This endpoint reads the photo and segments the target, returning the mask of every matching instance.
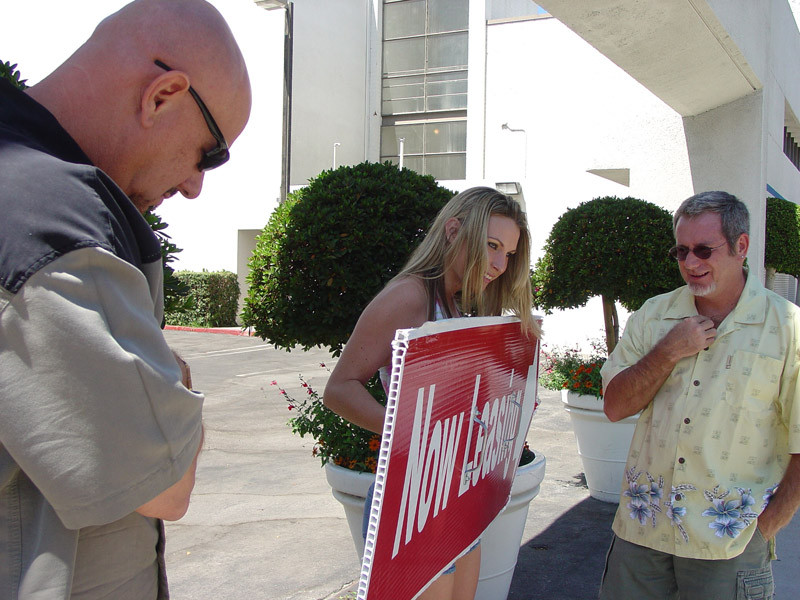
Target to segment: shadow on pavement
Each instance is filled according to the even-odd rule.
[[[521,546],[514,576],[507,600],[591,600],[597,597],[606,554],[612,535],[611,524],[618,505],[587,498],[579,503],[559,517],[549,527]],[[536,510],[535,501],[531,506],[531,512]]]

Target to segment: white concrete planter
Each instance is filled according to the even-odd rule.
[[[590,395],[582,395],[562,389],[562,401],[566,410],[570,415],[571,421],[590,494],[593,498],[610,503],[619,503],[625,465],[638,414],[616,422],[610,422],[604,413],[602,400]]]
[[[507,506],[489,526],[481,538],[481,566],[479,583],[475,600],[502,600],[507,597],[513,575],[530,502],[539,493],[540,485],[544,477],[546,461],[544,456],[537,454],[534,461],[518,469],[511,490],[511,498]],[[344,507],[350,530],[359,558],[363,557],[364,543],[362,535],[363,508],[368,489],[375,476],[371,474],[359,473],[328,463],[325,468],[326,476],[334,496]]]
[[[481,562],[479,582],[474,600],[504,600],[508,595],[528,513],[529,504],[538,493],[545,474],[546,460],[544,455],[537,453],[534,461],[517,469],[511,492],[511,497],[508,504],[489,526],[481,537]]]
[[[370,485],[375,481],[375,475],[370,473],[363,473],[337,466],[328,462],[325,466],[326,478],[332,489],[332,494],[343,506],[358,557],[361,561],[364,551],[364,540],[362,532],[364,504]]]

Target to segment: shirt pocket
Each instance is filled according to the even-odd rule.
[[[730,360],[730,368],[726,374],[725,401],[733,407],[753,413],[763,413],[771,410],[774,403],[777,399],[780,387],[780,379],[783,368],[783,361],[761,354],[737,350]]]

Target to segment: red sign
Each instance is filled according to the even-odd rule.
[[[358,596],[358,600],[411,600],[473,544],[506,504],[535,406],[538,369],[538,340],[522,336],[518,319],[507,317],[457,319],[428,323],[417,329],[397,331],[394,347],[392,378]]]

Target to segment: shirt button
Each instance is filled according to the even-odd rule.
[[[680,464],[684,464],[685,462],[685,458],[681,457],[678,460],[678,461]]]
[[[694,380],[693,383],[694,386],[698,386],[700,385],[700,381],[698,380]]]
[[[684,419],[684,423],[687,424],[688,424],[692,421],[688,417]]]

